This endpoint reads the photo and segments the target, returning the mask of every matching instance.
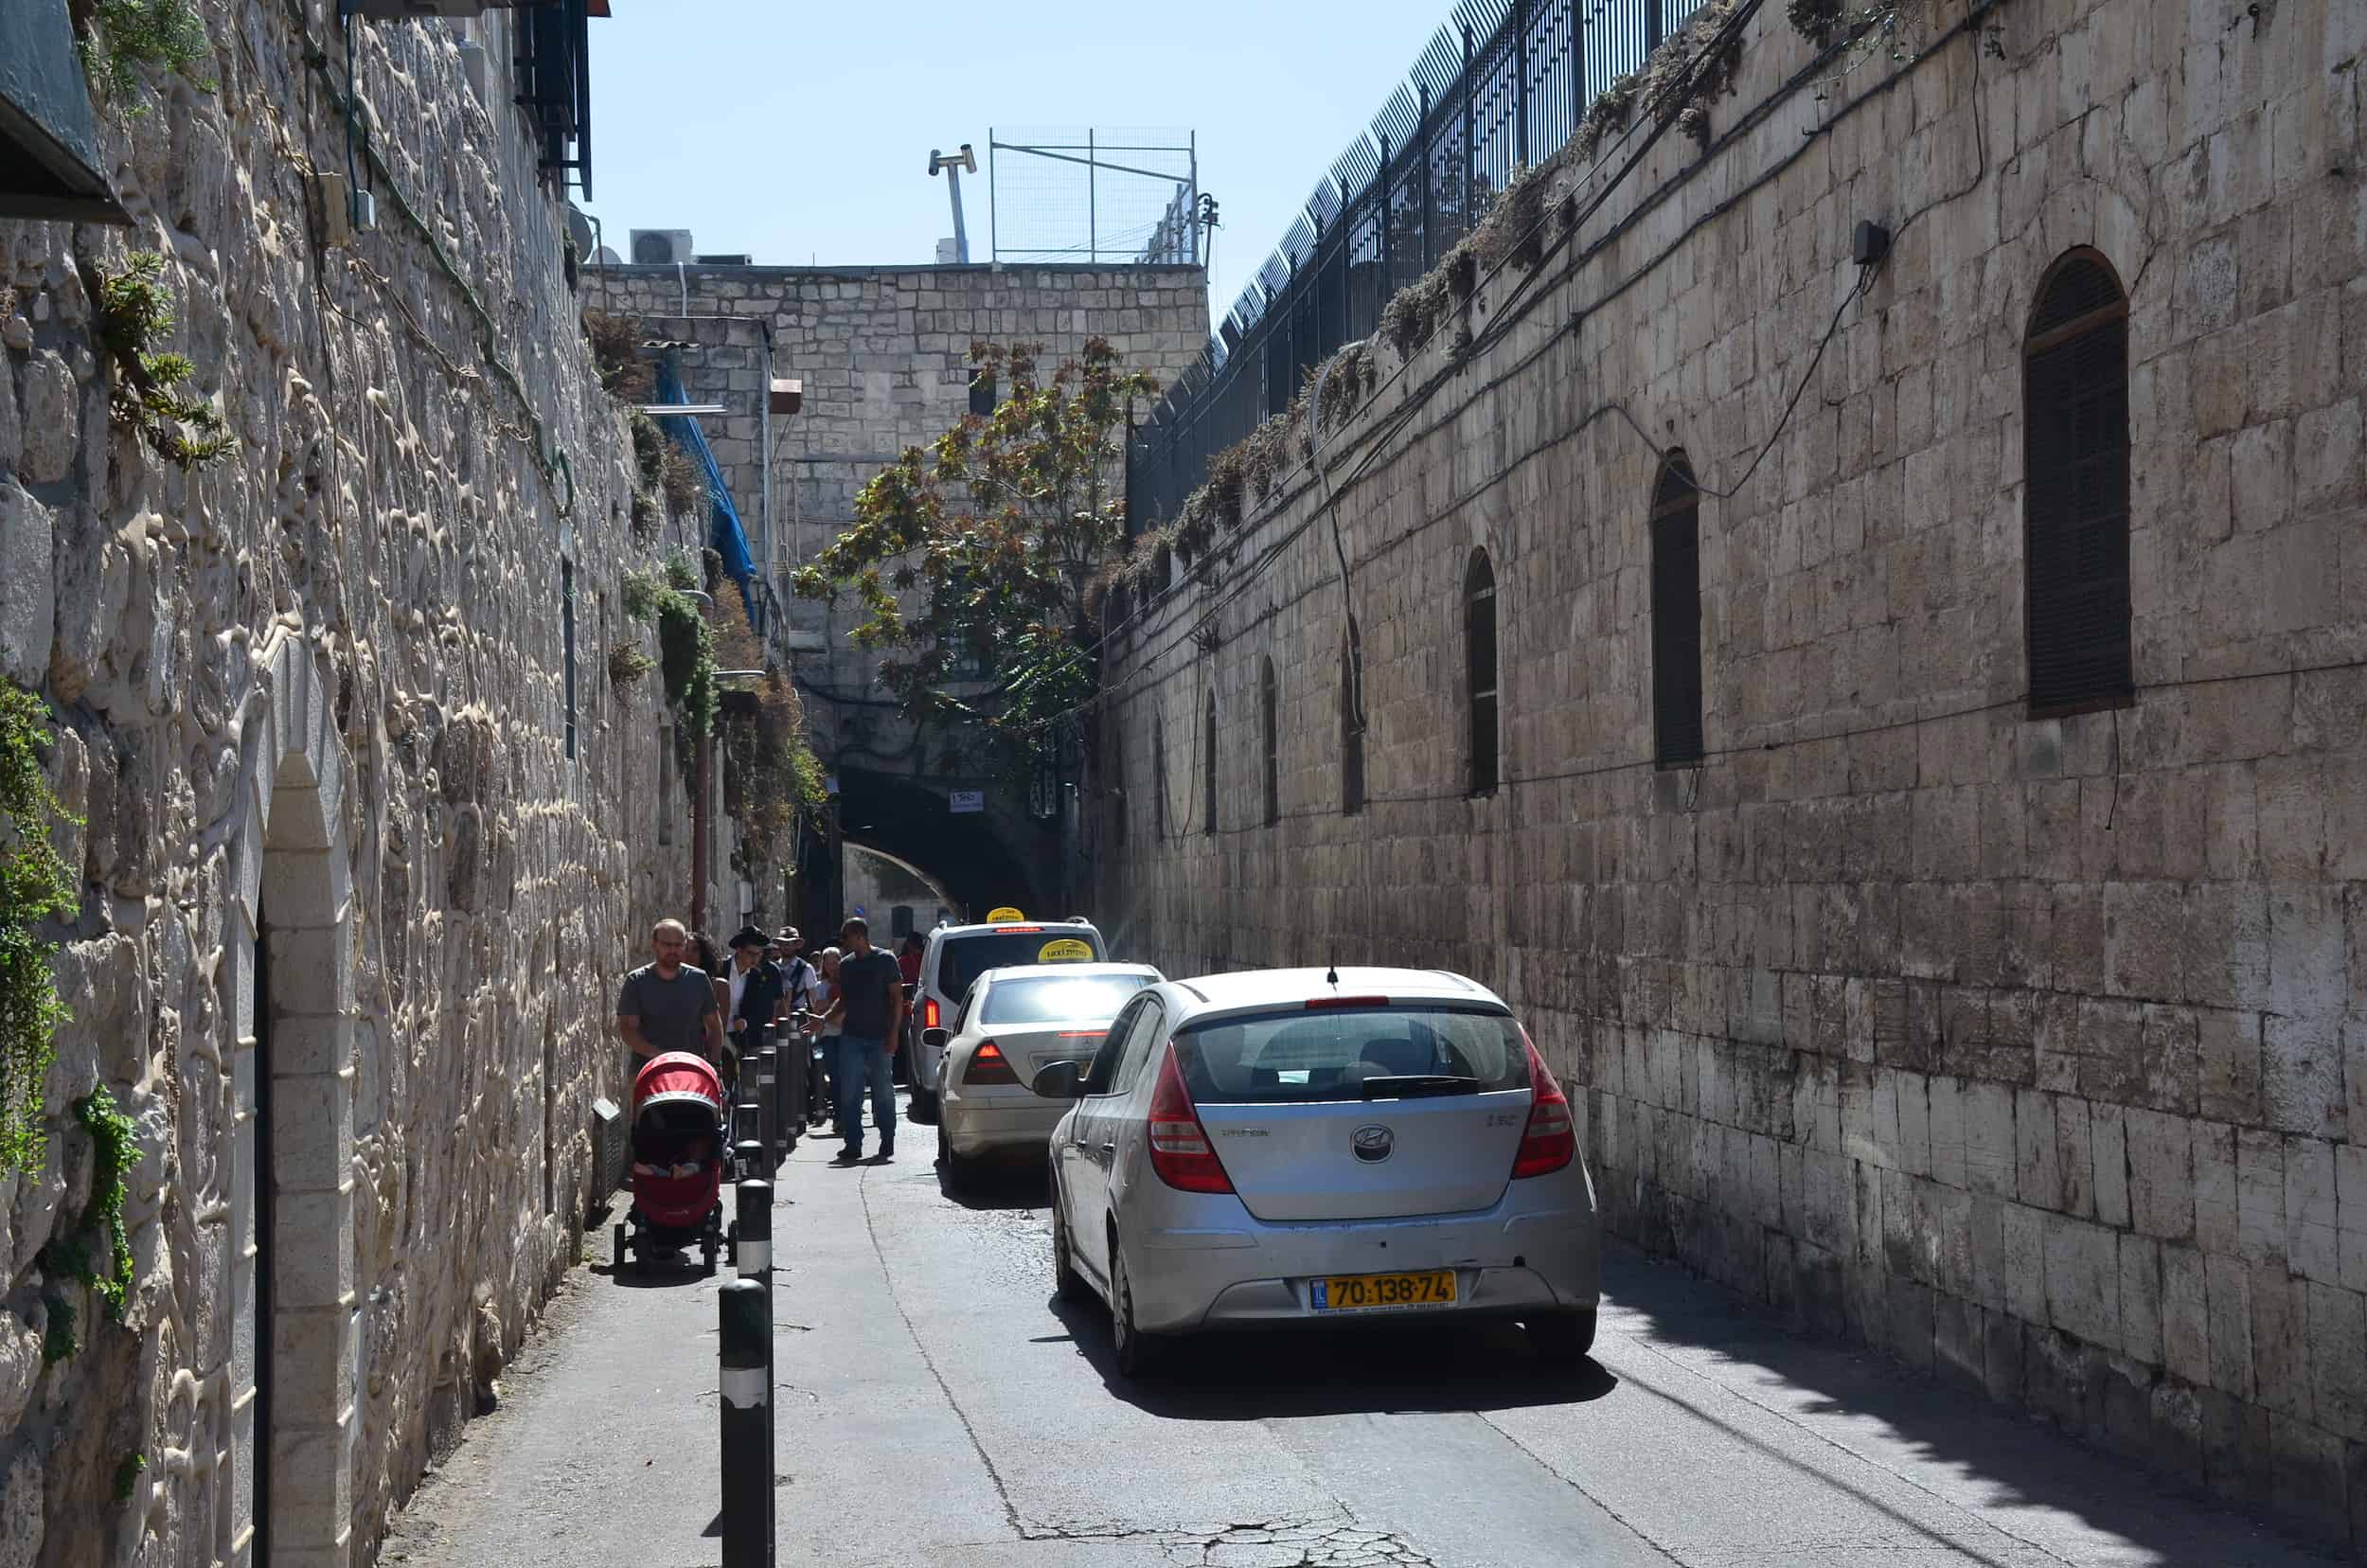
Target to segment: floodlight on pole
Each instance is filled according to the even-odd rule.
[[[933,148],[928,171],[933,178],[942,171],[948,180],[957,263],[967,265],[970,260],[964,214],[959,189],[960,172],[976,173],[977,166],[970,143],[962,143],[957,154],[947,155]]]

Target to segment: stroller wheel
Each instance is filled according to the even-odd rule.
[[[736,1268],[738,1267],[738,1227],[736,1220],[726,1230],[724,1239],[726,1260]]]
[[[711,1240],[702,1246],[702,1275],[712,1277],[717,1272],[717,1245]]]

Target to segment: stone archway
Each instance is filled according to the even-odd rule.
[[[343,1568],[348,1563],[354,1437],[359,1425],[352,1157],[352,968],[350,960],[350,861],[342,824],[346,768],[319,661],[303,642],[283,635],[259,659],[271,700],[246,725],[244,820],[235,841],[227,940],[244,992],[233,1061],[236,1111],[229,1211],[230,1325],[218,1530],[221,1560],[241,1568]]]

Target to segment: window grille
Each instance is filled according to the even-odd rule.
[[[1699,534],[1699,491],[1684,454],[1672,451],[1664,460],[1654,491],[1651,518],[1651,594],[1655,758],[1660,767],[1696,764],[1705,757]]]
[[[1364,746],[1364,721],[1361,709],[1361,698],[1360,663],[1354,647],[1344,645],[1341,668],[1340,696],[1343,805],[1344,814],[1361,813],[1365,802]]]
[[[984,417],[991,416],[998,405],[998,388],[996,374],[991,369],[980,369],[972,378],[970,384],[970,412],[973,415]]]
[[[1496,584],[1486,550],[1474,550],[1467,569],[1464,597],[1467,663],[1468,752],[1468,790],[1473,795],[1492,793],[1499,785],[1499,704]]]
[[[2029,710],[2035,717],[2125,705],[2134,699],[2129,543],[2129,420],[2127,296],[2103,257],[2083,249],[2059,259],[2040,285],[2024,347],[2025,589]]]
[[[578,747],[577,630],[575,572],[572,561],[562,558],[562,619],[564,710],[564,754],[568,760],[576,759]]]
[[[1219,795],[1217,776],[1218,751],[1216,697],[1213,689],[1207,694],[1204,705],[1203,748],[1203,833],[1215,834]]]
[[[1261,686],[1264,747],[1264,822],[1270,827],[1279,821],[1278,690],[1274,668],[1270,657],[1262,665]]]

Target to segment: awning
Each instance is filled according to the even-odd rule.
[[[52,219],[128,224],[132,222],[102,173],[88,89],[75,45],[65,0],[7,0],[0,4],[0,217]]]

